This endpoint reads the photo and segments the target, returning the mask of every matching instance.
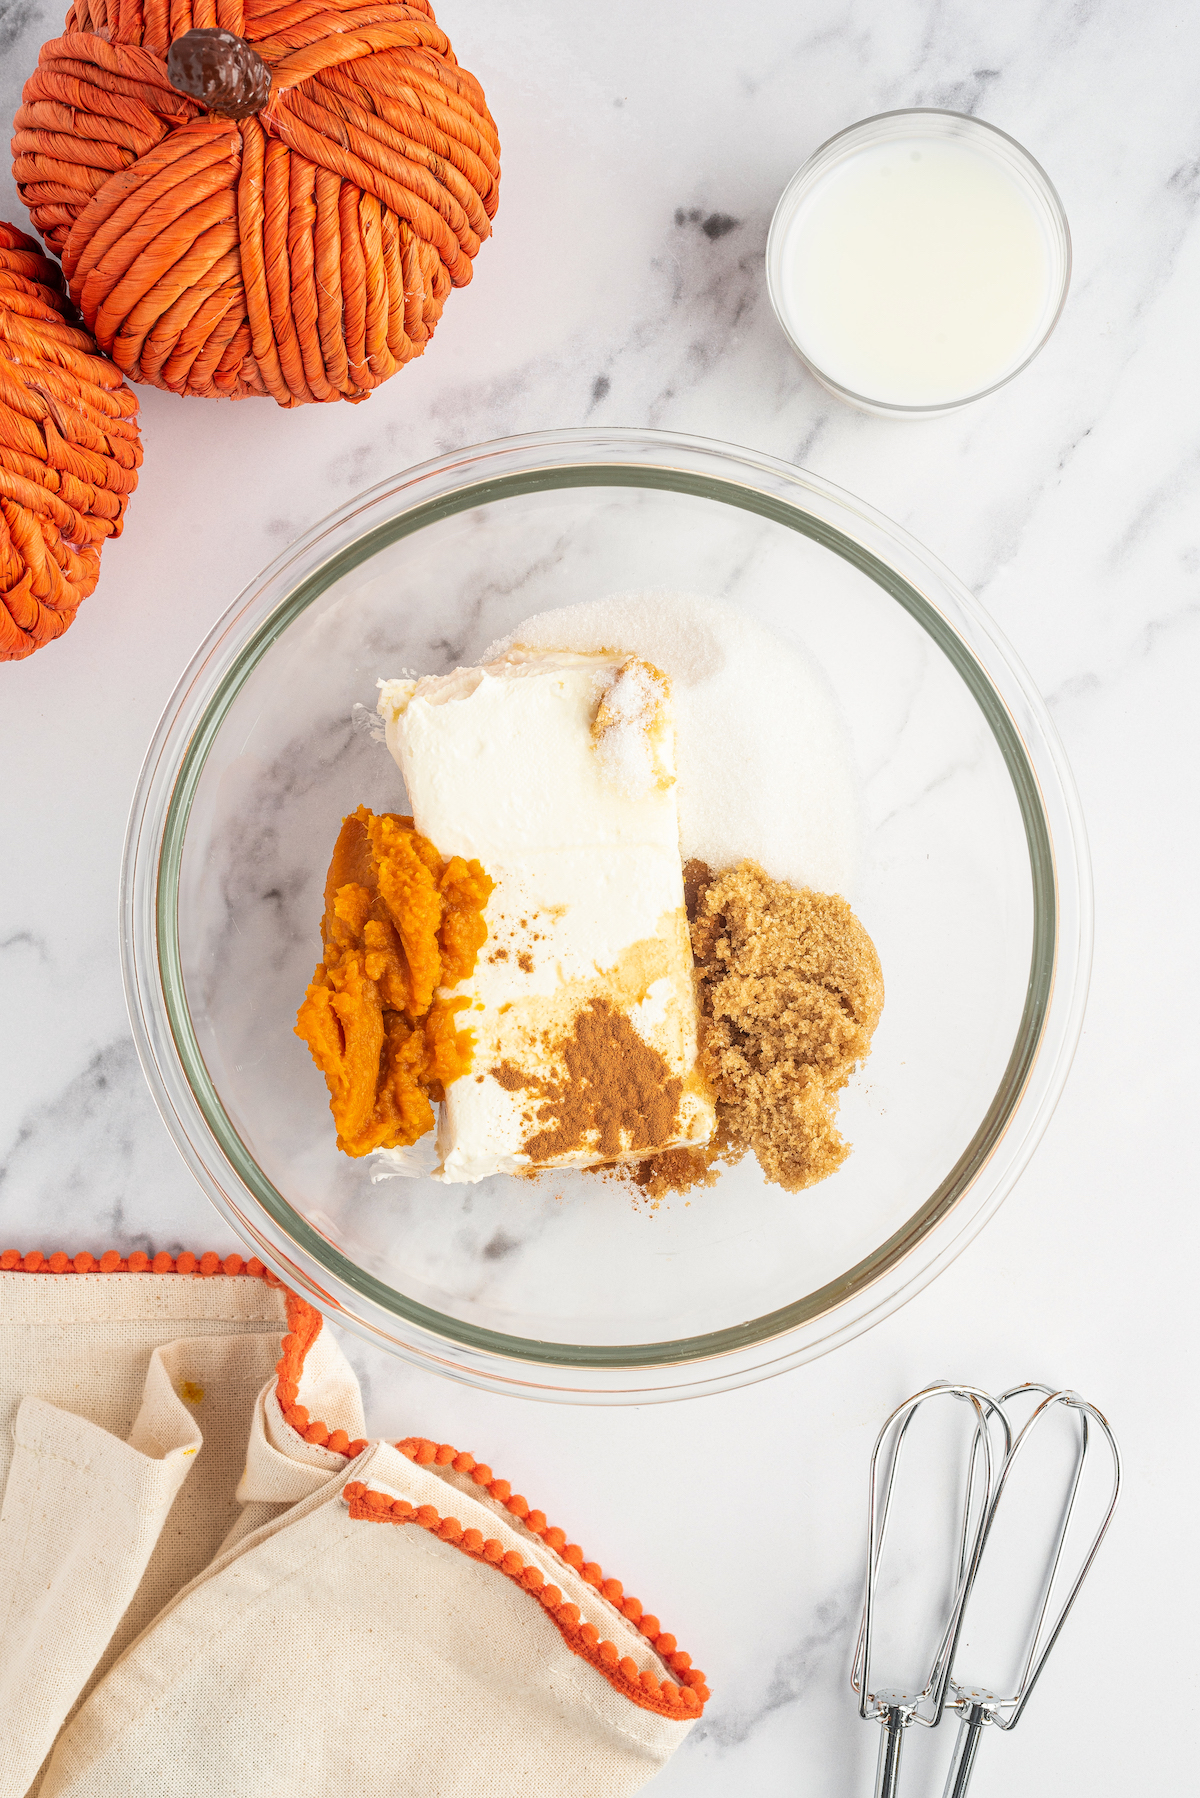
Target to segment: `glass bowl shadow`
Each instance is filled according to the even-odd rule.
[[[642,1403],[734,1388],[825,1353],[887,1315],[935,1276],[987,1222],[1032,1154],[1060,1093],[1081,1027],[1091,953],[1091,894],[1085,833],[1071,775],[1043,703],[998,630],[959,582],[895,525],[819,478],[754,452],[673,434],[579,429],[489,443],[404,472],[338,510],[277,559],[220,620],[181,679],[152,741],[133,802],[122,875],[122,962],[135,1041],[156,1103],[183,1157],[218,1209],[264,1262],[341,1324],[421,1365],[496,1391],[568,1402]],[[855,1151],[836,1176],[798,1196],[767,1185],[750,1157],[708,1188],[649,1207],[624,1186],[582,1175],[447,1188],[422,1179],[370,1183],[370,1167],[336,1152],[323,1083],[291,1026],[318,953],[324,871],[341,816],[358,804],[401,809],[402,783],[371,729],[377,676],[451,669],[533,612],[615,592],[662,588],[698,593],[734,606],[816,655],[840,700],[863,772],[869,828],[867,864],[853,902],[881,952],[888,997],[870,1060],[842,1097],[841,1124]]]

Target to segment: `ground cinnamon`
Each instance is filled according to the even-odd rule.
[[[561,1074],[537,1075],[506,1061],[490,1071],[507,1091],[527,1091],[534,1102],[529,1113],[530,1132],[521,1149],[540,1165],[583,1148],[610,1161],[640,1150],[651,1150],[670,1141],[677,1128],[683,1080],[672,1074],[662,1054],[642,1039],[627,1015],[602,996],[583,1006],[573,1019],[571,1030],[548,1047]]]

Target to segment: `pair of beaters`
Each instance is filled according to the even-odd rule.
[[[1119,1449],[1105,1417],[1076,1393],[1028,1383],[994,1397],[971,1385],[936,1382],[904,1402],[883,1425],[871,1459],[866,1594],[851,1676],[861,1715],[883,1725],[875,1789],[876,1798],[896,1798],[904,1734],[911,1725],[934,1728],[949,1708],[961,1721],[943,1798],[965,1798],[983,1731],[989,1724],[1008,1731],[1018,1722],[1106,1533],[1118,1500],[1121,1476]],[[922,1666],[932,1643],[928,1675],[920,1689],[882,1686],[874,1669],[882,1626],[888,1637],[887,1651],[901,1664]],[[915,1578],[923,1582],[924,1620],[905,1635],[888,1615]],[[1026,1551],[1040,1537],[1046,1547],[1023,1573],[996,1555],[997,1538],[1008,1535]],[[968,1652],[972,1674],[1012,1667],[1011,1682],[995,1687],[960,1677],[955,1663],[961,1647]],[[941,1427],[942,1450],[935,1465],[925,1454],[925,1487],[909,1486],[922,1452],[913,1443],[929,1444],[931,1422]],[[1084,1474],[1091,1455],[1106,1448],[1111,1455],[1111,1488]],[[907,1509],[908,1531],[895,1528],[895,1509]],[[904,1504],[893,1507],[902,1459]],[[949,1496],[943,1501],[930,1493],[937,1476]],[[920,1431],[913,1423],[924,1406],[937,1408],[937,1419],[928,1409]],[[995,1628],[998,1593],[1008,1618]],[[1081,1548],[1081,1510],[1092,1513]],[[1036,1497],[1040,1521],[1030,1523],[1030,1504]],[[883,1563],[892,1518],[892,1554]]]

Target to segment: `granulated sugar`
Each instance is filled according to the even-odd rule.
[[[631,657],[617,672],[604,692],[593,727],[594,750],[608,779],[625,795],[636,798],[646,795],[658,783],[667,784],[672,777],[655,755],[655,738],[663,729],[666,688],[658,672],[641,660]]]
[[[749,857],[776,880],[850,897],[856,884],[864,837],[862,796],[849,733],[827,679],[812,657],[733,608],[685,594],[654,591],[622,595],[536,614],[489,648],[482,660],[491,661],[516,648],[636,655],[663,671],[671,681],[675,719],[681,854],[723,871]]]

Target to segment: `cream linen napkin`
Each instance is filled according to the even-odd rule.
[[[380,1798],[528,1798],[539,1792],[606,1798],[635,1793],[665,1763],[703,1708],[707,1688],[668,1634],[540,1513],[470,1456],[431,1442],[366,1443],[357,1380],[317,1313],[250,1266],[243,1274],[0,1272],[0,1798],[318,1798],[362,1778]]]

